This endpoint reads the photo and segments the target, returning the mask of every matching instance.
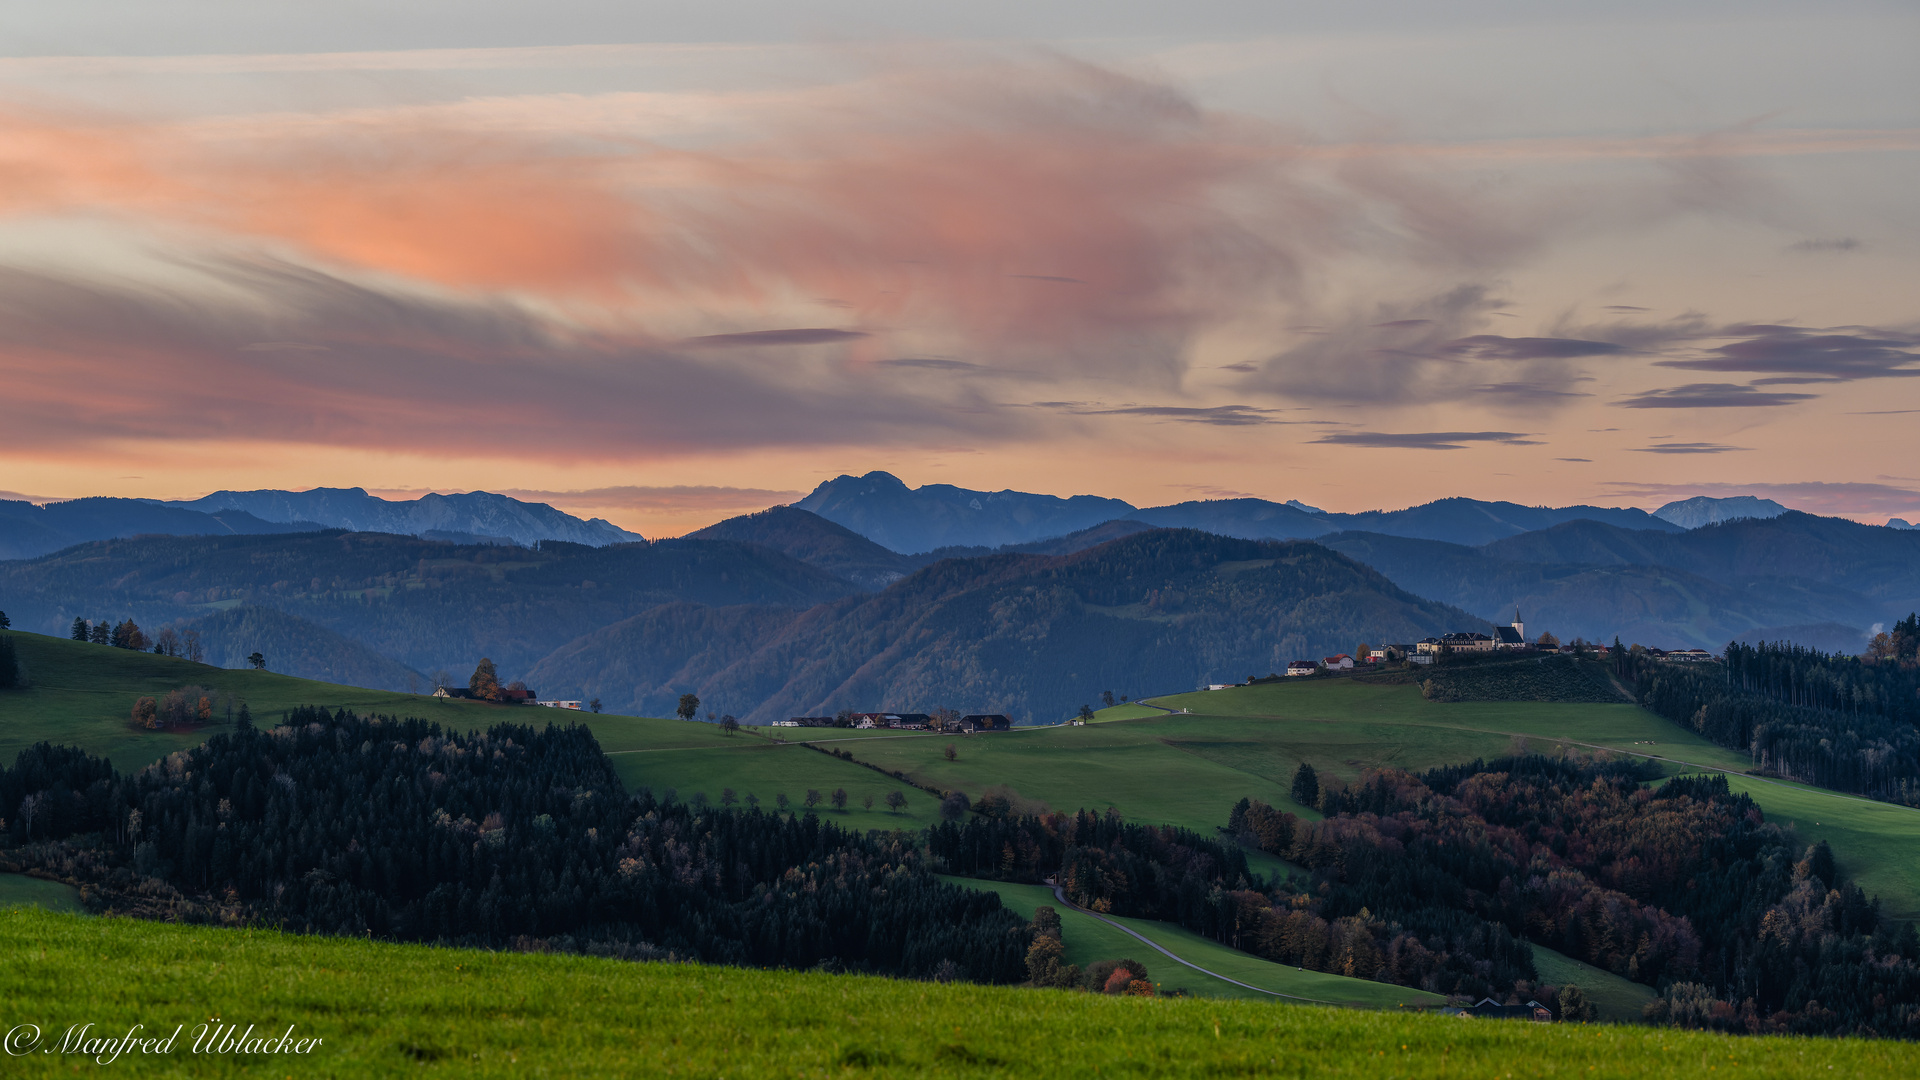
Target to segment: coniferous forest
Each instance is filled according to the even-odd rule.
[[[427,722],[303,709],[270,731],[247,724],[129,777],[77,750],[40,744],[0,775],[0,804],[20,808],[7,822],[16,857],[84,882],[91,905],[128,914],[415,941],[797,968],[821,966],[909,977],[1016,983],[1023,979],[1031,929],[992,895],[943,884],[930,873],[910,837],[855,836],[809,815],[702,809],[624,790],[586,728],[502,726],[465,736]]]
[[[1018,880],[1055,879],[1075,902],[1102,911],[1173,921],[1228,945],[1287,964],[1450,994],[1508,996],[1538,985],[1530,940],[1662,991],[1650,1015],[1680,1025],[1746,1031],[1920,1037],[1920,938],[1882,918],[1877,903],[1840,875],[1825,844],[1799,849],[1790,830],[1767,822],[1751,798],[1729,792],[1724,778],[1680,777],[1650,789],[1642,763],[1578,763],[1534,755],[1413,774],[1389,770],[1327,798],[1327,819],[1310,823],[1248,799],[1236,807],[1225,833],[1307,869],[1286,881],[1251,881],[1235,848],[1182,830],[1135,826],[1091,815],[979,819],[933,828],[928,849],[956,872]]]
[[[1912,614],[1879,639],[1867,657],[1823,653],[1785,643],[1729,644],[1723,665],[1664,664],[1643,653],[1614,649],[1616,673],[1633,686],[1638,700],[1650,710],[1718,744],[1750,754],[1758,770],[1829,788],[1920,807],[1920,630]]]

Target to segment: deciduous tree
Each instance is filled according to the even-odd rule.
[[[680,697],[676,711],[678,718],[684,721],[693,721],[698,714],[700,699],[695,694],[687,693]]]
[[[469,680],[469,688],[476,698],[488,701],[500,701],[502,694],[494,663],[488,658],[483,657],[479,662]]]

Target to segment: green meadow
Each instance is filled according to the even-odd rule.
[[[823,799],[839,788],[849,793],[845,810],[835,810],[825,801],[815,808],[824,820],[858,831],[904,828],[918,830],[938,819],[936,797],[872,769],[828,755],[795,742],[779,742],[765,734],[766,729],[747,729],[730,736],[713,724],[653,718],[589,716],[585,718],[628,790],[648,786],[658,795],[670,789],[683,801],[703,792],[716,805],[730,788],[740,800],[753,793],[765,809],[775,809],[777,795],[785,794],[794,808],[803,809],[808,789],[820,792]],[[886,796],[898,790],[907,802],[898,813],[887,808]]]
[[[69,885],[16,873],[0,873],[0,908],[34,906],[54,911],[80,913],[84,911],[78,890]]]
[[[1378,1008],[1429,1007],[1444,1004],[1445,997],[1389,984],[1291,968],[1240,952],[1173,924],[1144,919],[1114,918],[1114,920],[1185,960],[1233,980],[1295,998],[1325,1004]],[[1274,1001],[1273,996],[1209,976],[1171,960],[1100,919],[1060,904],[1049,887],[946,876],[948,882],[999,894],[1003,904],[1030,920],[1037,906],[1050,905],[1060,914],[1066,962],[1084,967],[1096,961],[1129,958],[1145,964],[1158,988],[1211,998]]]
[[[86,1056],[46,1052],[71,1025],[117,1034],[138,1023],[162,1035],[184,1027],[170,1055],[128,1053],[109,1067],[136,1075],[331,1077],[667,1076],[751,1078],[812,1076],[1047,1077],[1402,1076],[1661,1078],[1710,1075],[1861,1078],[1912,1075],[1920,1066],[1920,1046],[1890,1041],[1723,1036],[1625,1025],[1554,1025],[1470,1020],[1398,1010],[1364,1010],[1200,998],[1124,998],[1071,992],[530,954],[506,954],[67,915],[20,908],[0,913],[0,1029],[34,1024],[42,1041],[17,1033],[7,1076],[80,1076],[100,1067]],[[193,1054],[196,1027],[211,1020],[322,1040],[304,1055]]]
[[[181,659],[9,630],[30,682],[26,689],[0,690],[0,760],[10,765],[19,750],[42,740],[78,746],[107,757],[122,771],[138,769],[175,751],[196,745],[227,727],[224,711],[217,711],[215,722],[186,731],[151,731],[135,726],[130,717],[135,703],[142,696],[161,698],[174,689],[197,685],[231,697],[236,710],[243,701],[258,720],[270,723],[284,711],[304,704],[428,718],[453,726],[483,727],[508,717],[524,722],[554,718],[546,709],[536,717],[522,716],[527,710],[336,685],[262,671],[225,669]]]

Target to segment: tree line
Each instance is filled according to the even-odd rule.
[[[272,925],[295,931],[491,947],[537,948],[756,966],[827,967],[907,977],[1023,981],[1031,929],[994,896],[941,883],[906,835],[855,836],[809,815],[703,808],[624,789],[587,728],[502,725],[464,736],[423,721],[300,708],[271,730],[256,728],[244,709],[233,730],[130,776],[73,748],[37,744],[0,775],[0,800],[15,858],[81,882],[96,909],[183,920]]]
[[[1787,643],[1730,644],[1723,665],[1663,664],[1642,651],[1614,649],[1615,672],[1634,687],[1637,699],[1650,710],[1720,745],[1748,753],[1757,769],[1772,774],[1887,801],[1920,806],[1920,664],[1913,655],[1920,638],[1912,614],[1884,642],[1884,652],[1863,657],[1823,653]]]
[[[1261,846],[1313,870],[1311,883],[1293,894],[1324,915],[1346,915],[1360,908],[1395,916],[1413,909],[1462,913],[1662,991],[1648,1016],[1669,1022],[1730,1030],[1920,1037],[1920,942],[1911,926],[1883,919],[1877,902],[1840,874],[1825,843],[1801,848],[1790,829],[1769,822],[1748,796],[1731,792],[1723,775],[1676,777],[1655,788],[1643,787],[1645,766],[1527,756],[1430,771],[1419,777],[1396,771],[1376,773],[1341,794],[1339,812],[1320,822],[1260,822],[1250,805],[1245,826]]]

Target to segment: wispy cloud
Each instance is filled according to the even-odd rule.
[[[869,336],[866,332],[827,328],[792,328],[703,335],[684,340],[681,345],[691,347],[756,347],[834,344],[854,341]]]
[[[1797,253],[1842,253],[1856,251],[1864,246],[1861,241],[1851,237],[1828,239],[1807,239],[1796,242],[1788,246],[1789,251]]]
[[[1649,390],[1615,403],[1623,407],[1639,409],[1660,408],[1734,408],[1786,406],[1814,398],[1818,395],[1789,392],[1762,391],[1748,385],[1720,383],[1697,383],[1677,387]]]
[[[1483,359],[1504,360],[1564,359],[1624,353],[1628,350],[1623,346],[1608,342],[1549,337],[1525,337],[1515,338],[1481,333],[1444,344],[1440,351],[1447,354]]]
[[[1674,455],[1687,455],[1714,454],[1748,450],[1752,448],[1705,442],[1674,442],[1635,449],[1635,452]]]
[[[1865,328],[1822,330],[1782,325],[1745,325],[1725,328],[1722,335],[1741,339],[1706,350],[1701,356],[1656,361],[1657,366],[1687,370],[1750,373],[1784,376],[1804,376],[1826,381],[1920,376],[1920,336]]]
[[[1329,433],[1312,441],[1319,443],[1376,448],[1439,450],[1465,449],[1469,443],[1494,443],[1526,446],[1543,444],[1539,441],[1529,440],[1524,433],[1498,431],[1389,433],[1362,431]]]
[[[1034,402],[1031,407],[1050,409],[1083,416],[1133,416],[1174,422],[1234,427],[1273,424],[1325,424],[1331,421],[1290,420],[1279,415],[1282,410],[1242,404],[1231,404],[1215,406],[1182,406],[1148,405],[1109,406],[1088,402]]]

